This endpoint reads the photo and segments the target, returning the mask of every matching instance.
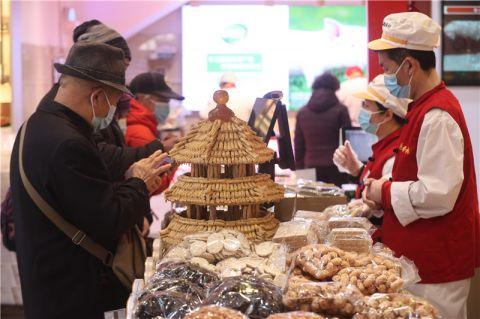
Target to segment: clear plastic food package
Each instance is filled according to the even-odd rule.
[[[212,305],[207,306],[203,306],[196,309],[187,315],[184,319],[248,319],[248,317],[238,311],[231,309],[223,307]]]
[[[346,251],[356,252],[361,253],[366,253],[370,252],[372,245],[372,240],[370,234],[363,228],[334,228],[329,234],[327,238],[327,243],[331,245]]]
[[[359,290],[354,286],[345,287],[339,283],[333,282],[314,282],[302,277],[292,276],[289,281],[288,288],[283,298],[283,304],[287,310],[299,310],[325,314],[335,316],[344,316],[349,317],[362,310],[363,300],[363,296]]]
[[[174,292],[184,294],[187,301],[191,304],[200,304],[204,300],[206,293],[205,289],[196,284],[189,281],[189,280],[182,278],[164,278],[154,277],[146,284],[144,291],[152,293],[157,291],[161,291]]]
[[[271,315],[266,319],[327,319],[327,318],[321,315],[310,312],[302,311],[292,311],[294,312],[280,313]]]
[[[427,319],[436,319],[440,318],[437,310],[427,301],[421,298],[406,294],[375,294],[365,298],[365,307],[352,317],[355,319],[412,319],[416,318]]]
[[[293,221],[285,222],[280,224],[279,227],[272,240],[274,242],[280,243],[284,243],[289,247],[289,251],[293,251],[307,245],[317,243],[317,236],[313,225],[311,221],[301,220],[295,220]]]
[[[154,319],[158,318],[171,319],[182,319],[189,312],[194,309],[188,302],[184,294],[174,292],[160,291],[155,292],[146,292],[140,297],[134,311],[134,318],[139,319]]]
[[[347,267],[338,272],[333,278],[333,282],[340,282],[343,286],[354,285],[365,295],[371,295],[377,293],[392,293],[399,292],[403,287],[403,280],[395,270],[388,270],[383,266],[379,266],[375,267],[361,267],[357,268],[353,267]]]
[[[259,278],[248,276],[238,276],[224,279],[212,285],[208,290],[207,297],[204,302],[204,305],[215,305],[229,308],[237,310],[248,316],[252,319],[259,319],[267,318],[270,314],[281,312],[282,308],[282,292],[280,288],[269,282]]]
[[[332,216],[328,221],[328,230],[329,232],[337,228],[362,228],[366,230],[369,234],[373,234],[375,228],[373,224],[365,217],[340,216]]]
[[[211,284],[219,279],[216,274],[201,267],[188,262],[165,262],[167,263],[162,263],[157,266],[157,271],[150,280],[151,281],[155,280],[174,279],[182,278],[203,288],[207,288]]]

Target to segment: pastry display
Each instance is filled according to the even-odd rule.
[[[371,295],[375,293],[392,293],[399,292],[403,287],[403,280],[398,275],[395,270],[387,270],[385,266],[376,266],[374,267],[362,267],[356,268],[352,267],[348,267],[341,270],[333,277],[333,281],[342,283],[344,286],[351,285],[355,285],[364,295]]]
[[[406,294],[375,294],[365,298],[365,307],[352,317],[355,319],[408,319],[412,318],[433,319],[440,318],[436,309],[429,303],[425,300],[421,298]]]
[[[238,311],[231,309],[217,306],[213,305],[203,306],[193,311],[186,316],[185,319],[248,319],[248,317]]]
[[[137,319],[154,319],[158,318],[173,319],[182,319],[189,312],[193,309],[186,299],[184,294],[173,292],[157,291],[152,293],[145,293],[140,297],[134,310],[134,317]]]
[[[329,234],[327,238],[328,243],[343,250],[362,253],[366,253],[370,251],[372,244],[372,240],[370,234],[363,228],[334,228]]]
[[[255,319],[267,318],[270,314],[281,312],[282,308],[282,292],[280,288],[260,278],[248,276],[238,276],[224,279],[214,284],[209,288],[207,296],[204,302],[205,305],[210,304],[229,308],[237,310],[245,314],[250,318]]]
[[[354,263],[355,255],[346,252],[338,248],[320,244],[315,245],[309,245],[297,251],[292,261],[295,263],[295,267],[307,275],[318,280],[329,280],[342,269],[348,267]]]
[[[345,287],[341,284],[336,282],[314,282],[302,277],[293,276],[289,279],[288,288],[283,297],[283,303],[287,310],[297,310],[308,311],[336,316],[352,316],[361,309],[363,297],[361,293],[356,287],[352,286]]]
[[[314,231],[314,227],[310,221],[298,221],[293,221],[281,223],[279,227],[272,240],[272,241],[280,243],[285,243],[289,249],[289,251],[294,251],[309,244],[313,244],[317,243],[317,237]]]
[[[267,174],[256,174],[255,164],[269,162],[273,157],[274,152],[266,147],[262,139],[243,121],[237,118],[227,106],[228,96],[227,91],[218,91],[213,95],[218,107],[211,111],[207,120],[198,122],[173,148],[169,154],[175,164],[191,164],[191,172],[178,178],[178,181],[164,195],[168,201],[187,205],[185,216],[173,215],[169,225],[161,231],[161,237],[168,248],[181,242],[186,235],[197,232],[206,231],[216,232],[222,229],[233,229],[244,233],[249,239],[261,241],[270,240],[273,236],[279,223],[272,213],[265,210],[259,205],[280,201],[284,196],[284,187],[277,184]],[[204,247],[202,243],[196,243],[194,247],[195,253],[202,251]]]
[[[299,311],[292,311],[294,312],[282,313],[274,314],[269,316],[267,319],[326,319],[325,317],[311,312]]]

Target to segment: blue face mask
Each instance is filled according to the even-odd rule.
[[[410,82],[411,84],[412,77],[410,77],[409,84],[404,86],[399,85],[397,79],[397,74],[405,62],[407,60],[404,60],[397,69],[395,73],[393,74],[385,74],[384,72],[384,81],[385,85],[392,95],[393,95],[399,98],[409,98],[410,96],[411,87]]]
[[[155,109],[154,113],[157,120],[159,124],[161,124],[165,123],[166,119],[167,119],[170,112],[170,107],[168,102],[157,102],[155,105]]]
[[[382,111],[374,112],[370,112],[362,108],[360,111],[359,116],[359,123],[362,129],[366,132],[375,135],[378,130],[380,125],[384,123],[377,124],[374,124],[369,121],[371,121],[371,117],[373,114],[377,114],[382,113]]]
[[[108,127],[112,121],[116,110],[116,106],[112,105],[109,100],[108,97],[104,91],[104,93],[105,97],[109,106],[109,110],[106,116],[102,118],[103,117],[98,117],[95,115],[95,111],[93,105],[93,93],[90,97],[90,100],[92,108],[93,115],[92,124],[94,133],[95,132],[97,132]]]

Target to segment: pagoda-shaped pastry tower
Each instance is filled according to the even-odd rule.
[[[279,224],[272,214],[261,209],[261,204],[280,201],[284,195],[284,188],[271,180],[269,175],[256,173],[254,164],[269,162],[274,154],[246,123],[235,116],[234,112],[227,107],[228,93],[221,90],[215,92],[214,97],[217,107],[209,113],[209,120],[202,121],[193,127],[190,132],[177,143],[170,153],[173,162],[179,164],[191,164],[191,173],[181,176],[175,184],[165,194],[167,200],[187,205],[185,218],[175,214],[169,225],[161,234],[162,240],[168,245],[178,243],[187,234],[206,230],[214,231],[224,228],[235,229],[243,232],[250,240],[270,240]]]

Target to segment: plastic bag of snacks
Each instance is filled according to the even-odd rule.
[[[216,274],[190,262],[173,262],[168,262],[160,263],[157,267],[156,273],[152,276],[150,280],[147,284],[148,285],[150,281],[154,281],[168,279],[176,279],[181,278],[186,280],[203,288],[207,288],[211,284],[219,280],[219,278]]]
[[[326,243],[341,249],[347,251],[362,253],[366,253],[370,252],[372,246],[372,242],[371,236],[368,231],[363,228],[334,228],[327,237]]]
[[[180,293],[163,291],[157,291],[152,293],[145,293],[139,298],[134,311],[134,318],[141,319],[153,319],[157,318],[174,319],[181,319],[195,307],[188,303],[185,295]]]
[[[165,278],[153,277],[148,282],[144,289],[145,293],[152,293],[158,291],[163,291],[180,293],[185,295],[185,299],[191,304],[200,304],[204,299],[206,295],[206,289],[196,284],[191,282],[187,279],[181,278]]]
[[[349,286],[345,287],[339,283],[333,282],[314,282],[300,276],[292,276],[289,281],[287,290],[283,298],[283,304],[287,310],[297,310],[308,311],[336,316],[351,316],[362,310],[363,296],[359,290],[354,286]]]
[[[315,233],[314,225],[311,221],[301,220],[292,221],[286,222],[280,224],[278,229],[273,238],[272,241],[279,243],[284,243],[289,247],[289,251],[293,251],[310,244],[317,244],[317,237]]]
[[[203,306],[194,310],[185,317],[185,319],[248,319],[248,317],[238,311],[231,309],[217,306],[213,305]]]
[[[292,311],[294,312],[280,313],[271,315],[266,319],[327,319],[326,317],[311,312],[299,311]]]
[[[339,228],[361,228],[366,230],[370,235],[374,233],[376,229],[372,223],[365,217],[340,216],[334,216],[329,218],[328,223],[327,221],[328,226],[327,227],[329,233],[334,229]]]
[[[440,318],[437,310],[429,303],[425,300],[421,298],[406,294],[375,294],[365,298],[365,307],[352,317],[355,319],[411,319],[415,318],[428,319],[435,319]]]
[[[229,308],[237,310],[243,313],[253,319],[265,318],[274,313],[282,312],[282,292],[280,288],[267,281],[260,278],[245,276],[238,276],[224,279],[216,283],[209,288],[207,296],[203,305],[215,305]]]
[[[311,221],[315,232],[317,236],[317,243],[323,243],[328,235],[327,224],[330,217],[322,212],[308,211],[300,210],[295,213],[293,220],[296,221]]]
[[[341,270],[352,265],[356,256],[356,254],[346,252],[338,248],[322,244],[315,245],[310,245],[300,249],[295,252],[292,260],[294,269],[293,268],[294,273],[301,273],[317,280],[329,280]]]
[[[327,207],[323,212],[326,215],[331,216],[329,217],[336,216],[346,216],[359,217],[368,216],[370,212],[370,208],[362,202],[358,201],[354,201],[349,204],[335,205]]]

